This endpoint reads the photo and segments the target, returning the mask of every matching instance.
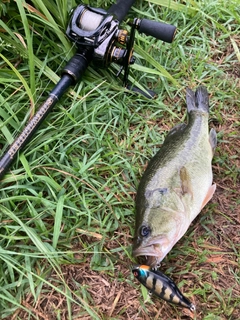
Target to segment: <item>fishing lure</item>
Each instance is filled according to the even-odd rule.
[[[161,272],[150,267],[145,265],[135,265],[132,270],[133,274],[139,281],[142,284],[152,293],[156,295],[162,299],[173,304],[183,307],[187,308],[191,311],[195,311],[195,305],[193,304],[182,294],[173,281]]]

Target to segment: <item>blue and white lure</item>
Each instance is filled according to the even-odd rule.
[[[173,304],[183,307],[187,308],[191,311],[195,311],[195,305],[190,302],[180,291],[172,280],[165,275],[159,271],[151,268],[151,267],[144,265],[135,265],[132,270],[133,274],[139,281],[143,285],[152,293],[164,300]]]

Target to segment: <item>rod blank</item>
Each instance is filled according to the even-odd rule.
[[[4,175],[9,167],[14,161],[17,155],[18,151],[22,150],[26,144],[30,141],[33,135],[37,130],[46,117],[58,100],[63,94],[68,87],[73,83],[73,79],[68,75],[64,75],[60,80],[56,86],[49,95],[47,99],[41,106],[32,119],[28,123],[21,133],[10,146],[9,148],[0,160],[0,180]]]
[[[118,0],[116,4],[114,4],[108,9],[108,13],[116,16],[119,22],[121,22],[125,17],[133,4],[134,4],[135,0]]]

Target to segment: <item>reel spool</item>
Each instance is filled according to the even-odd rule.
[[[79,19],[79,28],[83,30],[84,31],[88,31],[90,32],[96,30],[99,26],[103,19],[103,15],[96,13],[87,9],[84,9]]]
[[[67,28],[66,33],[70,40],[76,44],[78,48],[87,46],[96,48],[103,42],[104,38],[107,38],[109,34],[115,32],[118,26],[118,22],[113,20],[113,16],[108,14],[105,10],[98,8],[92,8],[86,5],[79,5],[76,9],[72,11],[72,15],[69,24]]]

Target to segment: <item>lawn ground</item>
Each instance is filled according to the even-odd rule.
[[[115,77],[118,67],[113,65],[107,70],[90,65],[79,84],[72,88],[58,103],[0,183],[0,318],[8,320],[27,319],[49,320],[66,319],[157,319],[240,320],[239,224],[240,220],[240,159],[240,5],[239,1],[177,1],[152,0],[136,2],[128,16],[159,20],[176,25],[177,33],[173,44],[168,44],[142,34],[136,34],[135,51],[136,61],[130,72],[130,78],[137,85],[150,88],[159,95],[153,100],[127,92],[122,86],[121,79]],[[169,130],[175,125],[186,120],[185,90],[187,86],[194,89],[199,85],[206,85],[210,94],[210,126],[217,131],[218,143],[213,161],[213,174],[217,189],[213,198],[194,221],[187,232],[162,262],[161,270],[173,279],[184,294],[196,304],[196,314],[174,307],[148,294],[132,276],[131,267],[134,262],[130,251],[134,229],[134,202],[137,186],[149,159],[157,152]],[[70,9],[79,3],[72,0],[4,1],[0,5],[0,147],[3,153],[45,99],[58,80],[62,69],[76,50],[65,34]],[[108,8],[112,1],[90,1],[92,7]],[[127,23],[122,25],[129,30]]]

